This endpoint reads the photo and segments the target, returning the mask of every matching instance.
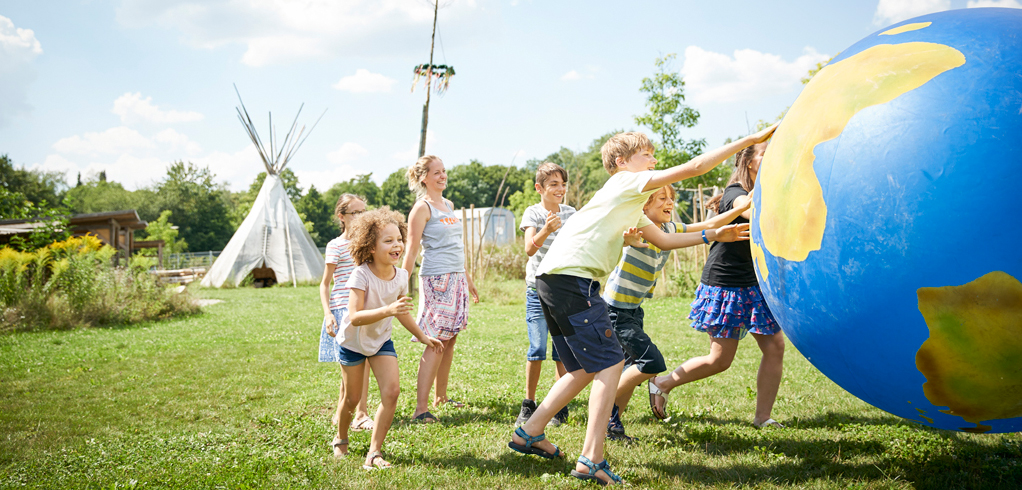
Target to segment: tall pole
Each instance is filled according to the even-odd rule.
[[[427,98],[423,108],[422,123],[418,156],[421,157],[425,154],[426,136],[428,120],[428,111],[430,99],[431,83],[433,59],[435,35],[439,0],[435,0],[434,17],[433,29],[431,39],[431,45],[429,67],[427,71],[427,75],[426,88]]]

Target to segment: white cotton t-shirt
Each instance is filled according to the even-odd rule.
[[[608,275],[620,261],[624,244],[623,233],[630,227],[642,228],[653,223],[644,215],[642,209],[650,195],[659,188],[643,192],[644,188],[657,171],[632,172],[621,170],[610,178],[583,208],[575,213],[561,228],[557,238],[551,246],[536,272],[537,276],[544,274],[559,274],[595,279]]]
[[[561,228],[549,234],[543,244],[528,260],[526,268],[526,286],[530,288],[535,288],[535,275],[540,263],[561,230]],[[520,227],[523,232],[529,227],[535,228],[536,234],[540,232],[546,224],[547,211],[541,202],[528,207],[524,212]],[[562,227],[567,221],[576,211],[574,207],[563,204],[559,204],[559,211],[557,214],[562,221]]]
[[[363,311],[379,308],[394,303],[400,296],[408,294],[408,274],[404,269],[395,267],[396,274],[387,282],[379,278],[372,272],[368,263],[357,266],[352,272],[347,284],[347,289],[358,289],[365,292]],[[350,322],[349,312],[346,308],[341,320],[340,331],[334,339],[340,346],[366,356],[375,355],[386,341],[390,339],[393,328],[392,321],[393,317],[387,317],[370,325],[354,326]]]

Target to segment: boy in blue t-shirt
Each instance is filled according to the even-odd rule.
[[[525,365],[526,395],[515,423],[516,428],[527,422],[536,408],[535,395],[546,354],[548,329],[535,285],[535,272],[564,222],[576,211],[573,207],[562,204],[567,188],[568,173],[559,165],[546,161],[537,168],[534,187],[541,197],[541,201],[529,207],[524,211],[520,227],[525,236],[525,250],[529,257],[526,268],[526,320],[529,343]],[[556,365],[555,379],[559,379],[566,371],[558,355],[556,348],[552,348],[552,358]],[[568,409],[565,405],[547,425],[557,426],[565,422],[568,416]]]

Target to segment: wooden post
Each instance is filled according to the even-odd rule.
[[[698,190],[698,199],[699,203],[698,212],[700,217],[699,221],[705,221],[705,211],[703,189],[700,183],[697,188]],[[703,264],[705,264],[708,258],[708,245],[704,244],[701,246],[702,252],[702,256]]]
[[[464,207],[461,208],[463,231],[464,254],[465,262],[465,270],[468,271],[470,270],[470,260],[469,260],[471,252],[468,241],[469,240],[468,233],[467,224],[466,211]]]
[[[469,213],[471,221],[469,226],[469,230],[471,237],[470,242],[470,246],[472,250],[472,256],[470,262],[471,270],[471,274],[474,279],[477,259],[475,251],[475,234],[476,220],[474,204],[470,204]]]

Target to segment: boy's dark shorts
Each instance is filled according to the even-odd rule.
[[[644,312],[640,306],[634,309],[623,309],[608,305],[609,313],[609,318],[614,328],[626,357],[626,365],[634,365],[644,374],[658,374],[667,370],[663,355],[645,332],[643,326]]]
[[[553,342],[567,371],[572,372],[582,369],[587,373],[596,373],[622,362],[624,355],[608,316],[607,305],[599,294],[600,282],[574,276],[553,274],[545,274],[536,278],[536,287]]]

